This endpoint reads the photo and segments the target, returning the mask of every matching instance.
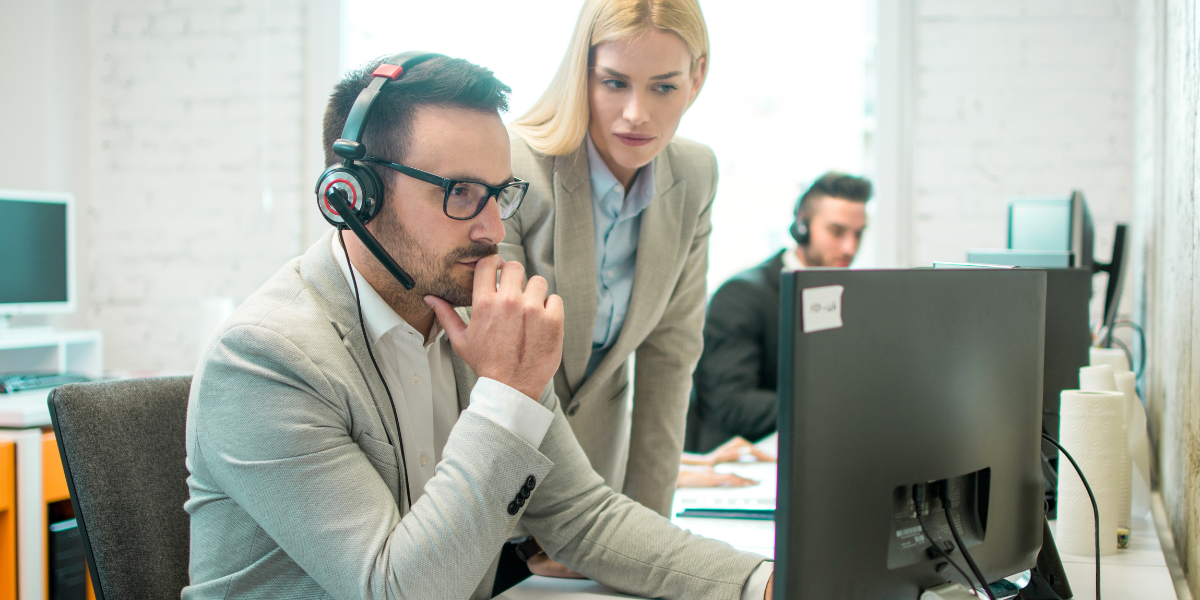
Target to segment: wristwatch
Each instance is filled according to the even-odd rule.
[[[514,550],[517,557],[524,561],[528,562],[532,558],[545,552],[538,543],[535,538],[531,536],[519,543],[515,544]]]

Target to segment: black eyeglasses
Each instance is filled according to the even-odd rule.
[[[516,213],[527,191],[529,183],[518,179],[498,187],[491,186],[480,182],[447,179],[418,169],[368,156],[361,159],[399,172],[406,175],[444,188],[445,192],[443,207],[444,212],[449,218],[457,220],[470,220],[481,212],[490,198],[496,197],[501,219],[508,219]]]

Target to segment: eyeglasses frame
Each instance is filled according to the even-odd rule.
[[[511,213],[506,217],[501,214],[501,219],[505,220],[515,215],[521,204],[528,190],[529,183],[525,181],[515,178],[510,182],[498,187],[482,182],[470,180],[455,180],[442,177],[414,168],[375,157],[367,156],[360,160],[385,167],[422,181],[442,187],[445,192],[443,203],[443,213],[449,218],[462,221],[471,220],[478,215],[492,198],[497,198],[506,188],[518,186],[523,189],[522,194],[513,207]],[[484,186],[489,193],[477,206],[474,212],[469,217],[456,217],[449,214],[448,209],[448,201],[451,190],[459,183],[470,183]]]

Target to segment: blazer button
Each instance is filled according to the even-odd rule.
[[[522,488],[518,493],[517,497],[522,500],[528,499],[530,495],[530,488]]]
[[[532,475],[527,477],[525,482],[524,487],[532,491],[536,485],[536,478]]]
[[[519,512],[521,507],[517,503],[516,501],[512,501],[508,506],[507,513],[514,516]]]
[[[578,411],[579,406],[578,405],[574,405],[570,407],[569,407],[567,411],[567,416],[574,416]]]
[[[522,498],[518,496],[514,501],[516,504],[518,508],[523,507],[525,503],[525,499]]]

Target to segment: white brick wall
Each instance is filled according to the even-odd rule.
[[[913,170],[910,256],[913,265],[927,265],[934,261],[961,261],[969,247],[1005,247],[1007,202],[1013,197],[1024,195],[1065,196],[1072,189],[1083,189],[1096,224],[1096,254],[1104,260],[1111,252],[1113,223],[1132,219],[1132,122],[1133,0],[923,0],[916,3],[915,96],[912,150]]]
[[[107,368],[190,372],[194,367],[199,338],[200,298],[226,295],[240,302],[301,249],[301,215],[312,176],[301,171],[304,0],[174,2],[169,0],[109,0],[90,3],[89,144],[90,187],[81,195],[79,216],[80,304],[72,325],[105,330]]]

